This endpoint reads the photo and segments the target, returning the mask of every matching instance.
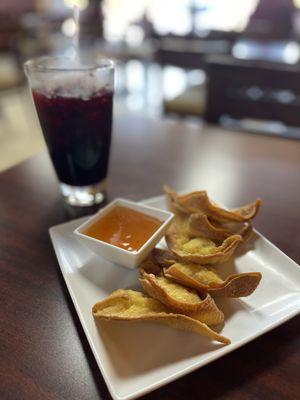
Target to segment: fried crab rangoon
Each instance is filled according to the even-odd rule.
[[[232,234],[240,235],[243,239],[243,241],[247,241],[251,237],[252,231],[252,223],[251,219],[246,221],[229,221],[222,223],[214,220],[207,215],[206,215],[204,211],[199,209],[192,211],[181,204],[177,200],[179,196],[174,192],[172,192],[166,185],[164,188],[168,198],[169,209],[178,216],[184,217],[189,220],[189,224],[190,228],[197,232],[198,236],[208,237],[211,239],[224,240]]]
[[[158,300],[165,305],[172,311],[187,315],[208,325],[213,325],[225,322],[223,311],[219,310],[211,296],[207,293],[203,294],[199,293],[195,290],[181,285],[163,276],[163,272],[161,268],[158,272],[157,267],[154,263],[154,259],[150,256],[140,267],[140,272],[141,276],[140,281],[145,292],[151,297]]]
[[[201,292],[206,292],[218,297],[229,297],[233,298],[249,296],[257,287],[262,277],[261,273],[257,272],[243,273],[230,275],[224,280],[218,275],[215,269],[197,264],[179,262],[174,259],[168,250],[154,249],[144,262],[141,267],[144,271],[158,275],[163,273],[165,277],[184,286],[197,290]]]
[[[146,296],[139,292],[120,289],[115,291],[105,299],[95,304],[92,309],[93,315],[96,320],[101,320],[138,321],[150,321],[157,322],[168,325],[173,328],[193,332],[225,344],[229,344],[230,340],[214,331],[205,324],[188,316],[171,312],[167,307],[157,300]]]
[[[224,224],[234,222],[245,222],[253,219],[259,210],[262,201],[258,199],[254,202],[236,209],[227,210],[219,206],[210,200],[206,191],[196,191],[182,196],[171,190],[168,186],[164,186],[164,189],[168,196],[171,204],[177,204],[181,210],[184,210],[189,213],[202,213],[206,215],[214,221]]]
[[[185,286],[199,290],[206,291],[211,294],[218,297],[229,297],[233,298],[246,297],[253,293],[261,279],[261,273],[255,272],[235,274],[231,275],[224,280],[219,277],[213,269],[194,264],[175,263],[164,271],[166,277]]]
[[[223,240],[212,239],[207,237],[201,236],[199,232],[196,231],[194,227],[189,224],[189,217],[184,217],[181,215],[176,215],[165,237],[168,248],[174,253],[177,258],[186,262],[190,262],[202,264],[209,264],[226,263],[233,254],[238,244],[242,241],[242,237],[239,235],[232,235]]]

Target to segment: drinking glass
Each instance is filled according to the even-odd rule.
[[[93,58],[85,61],[63,57],[42,57],[25,62],[24,68],[32,93],[33,99],[50,156],[54,166],[60,185],[62,194],[66,202],[75,206],[88,206],[100,203],[105,199],[107,187],[107,175],[111,140],[113,97],[114,67],[112,60]]]

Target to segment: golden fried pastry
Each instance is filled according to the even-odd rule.
[[[252,231],[252,222],[251,220],[244,222],[233,222],[225,224],[221,224],[215,221],[212,222],[203,212],[191,213],[176,203],[171,201],[169,205],[171,211],[176,214],[177,223],[180,223],[181,227],[181,231],[184,231],[188,233],[193,236],[200,236],[218,240],[223,241],[228,237],[235,234],[241,236],[244,241],[248,240],[251,235]]]
[[[260,272],[255,272],[235,274],[228,276],[225,280],[220,277],[214,268],[197,264],[180,262],[173,257],[171,251],[155,248],[141,265],[140,269],[141,273],[153,274],[157,276],[164,276],[184,286],[200,291],[201,293],[206,292],[218,297],[245,297],[250,295],[255,290],[259,283],[262,276]]]
[[[165,236],[166,242],[169,249],[175,254],[176,258],[180,259],[186,262],[190,262],[200,264],[211,264],[226,263],[233,254],[238,244],[242,241],[242,237],[239,235],[231,235],[219,244],[216,240],[212,240],[206,237],[194,237],[182,222],[182,218],[176,216]]]
[[[158,300],[167,306],[172,311],[187,315],[208,325],[212,325],[222,323],[224,322],[224,316],[223,312],[219,310],[211,296],[207,293],[202,295],[193,289],[188,288],[169,279],[164,276],[157,276],[152,273],[147,273],[143,268],[143,263],[140,268],[141,276],[140,281],[144,290],[149,296]]]
[[[229,230],[224,228],[220,226],[213,225],[205,214],[201,213],[195,213],[189,215],[188,220],[188,233],[191,235],[204,237],[213,240],[223,241],[227,238],[233,234]],[[181,219],[183,218],[181,215]]]
[[[259,210],[262,200],[258,199],[254,202],[239,208],[227,210],[219,206],[210,200],[206,191],[197,191],[181,196],[171,190],[168,186],[164,186],[164,190],[168,196],[170,209],[176,208],[189,213],[203,213],[212,220],[220,223],[241,222],[245,222],[253,219]]]
[[[188,316],[170,312],[167,307],[157,300],[146,296],[139,292],[128,290],[119,289],[114,292],[106,299],[95,304],[92,310],[94,318],[98,320],[106,320],[110,321],[114,320],[125,321],[148,321],[159,322],[170,326],[174,328],[193,332],[225,344],[229,344],[230,340],[214,331],[205,324]]]
[[[222,297],[245,297],[250,295],[257,287],[262,277],[261,273],[257,272],[243,273],[231,275],[224,280],[220,278],[214,269],[194,264],[177,262],[164,270],[165,276],[170,279],[185,286],[198,290],[205,291],[215,296]]]
[[[244,241],[248,240],[251,235],[253,230],[252,225],[252,220],[240,223],[231,223],[222,225],[216,222],[212,223],[206,215],[202,213],[195,213],[188,216],[185,213],[185,217],[181,214],[180,219],[188,218],[188,223],[187,228],[188,232],[192,235],[206,237],[214,240],[224,241],[228,237],[232,235],[240,235]]]

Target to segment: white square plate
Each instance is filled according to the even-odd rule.
[[[113,399],[122,400],[136,398],[170,382],[234,350],[295,316],[300,310],[300,269],[298,265],[257,232],[245,253],[245,247],[240,246],[237,256],[232,261],[222,268],[226,273],[260,271],[263,277],[258,289],[249,297],[242,299],[219,299],[218,304],[225,314],[225,323],[222,334],[230,338],[232,343],[226,347],[192,333],[174,330],[168,327],[153,323],[103,322],[100,329],[96,327],[91,311],[93,305],[118,288],[130,288],[141,290],[138,280],[138,271],[118,266],[96,255],[79,243],[73,232],[84,220],[83,218],[52,227],[50,234],[62,273],[94,355]],[[150,206],[166,209],[165,197],[161,196],[142,202]],[[162,241],[159,246],[165,246]]]

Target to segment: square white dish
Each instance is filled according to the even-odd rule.
[[[93,305],[118,288],[130,288],[141,290],[138,280],[138,271],[124,268],[111,263],[93,253],[79,242],[73,232],[87,218],[83,218],[50,228],[50,235],[62,273],[94,355],[111,394],[114,400],[133,399],[145,394],[221,357],[281,324],[299,313],[300,309],[300,267],[266,239],[256,232],[247,252],[241,246],[236,257],[223,268],[227,273],[259,271],[264,276],[257,290],[250,296],[242,299],[219,299],[217,303],[225,314],[225,324],[221,334],[230,338],[232,343],[226,347],[192,333],[174,330],[166,326],[148,322],[140,323],[116,322],[102,324],[99,331],[94,321],[91,311]],[[142,203],[166,210],[165,196],[147,200]],[[161,241],[160,246],[165,246]]]
[[[101,256],[107,260],[121,265],[131,269],[136,268],[143,261],[164,235],[169,226],[172,221],[174,214],[170,212],[147,206],[141,203],[136,203],[125,199],[117,198],[105,207],[99,210],[96,214],[89,218],[73,231],[74,233],[82,243],[95,253]],[[85,229],[98,221],[116,206],[120,206],[134,210],[159,220],[161,224],[151,237],[144,243],[142,247],[135,251],[129,251],[89,236],[84,233]]]

